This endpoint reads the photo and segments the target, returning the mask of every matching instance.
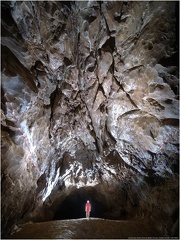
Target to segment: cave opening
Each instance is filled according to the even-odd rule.
[[[91,205],[91,212],[90,217],[95,218],[104,218],[104,214],[107,210],[107,206],[106,205],[104,200],[103,202],[103,195],[99,193],[98,193],[97,189],[96,189],[92,187],[85,187],[87,188],[83,188],[77,189],[69,194],[60,204],[57,209],[54,215],[53,220],[74,219],[81,218],[85,218],[86,214],[85,213],[85,205],[88,199],[90,201]]]

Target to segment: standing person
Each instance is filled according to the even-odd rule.
[[[90,201],[88,199],[87,202],[85,206],[86,215],[86,219],[87,217],[89,220],[90,215],[91,207]]]

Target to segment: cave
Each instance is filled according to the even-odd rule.
[[[103,218],[106,211],[106,208],[105,203],[102,202],[102,198],[98,193],[93,187],[90,187],[86,188],[81,188],[76,190],[69,195],[60,205],[53,218],[54,220],[63,219],[69,219],[84,218],[85,216],[85,204],[88,199],[91,203],[93,203],[92,207],[91,214],[90,216],[96,218]]]
[[[2,238],[52,238],[79,239],[88,238],[117,238],[144,237],[179,238],[179,232],[179,31],[179,2],[174,1],[30,1],[1,1],[1,144],[1,188]],[[89,222],[85,215],[85,204],[88,199],[92,207]],[[50,229],[43,232],[39,229]]]
[[[91,204],[91,210],[90,217],[93,218],[99,218],[115,220],[123,220],[127,219],[127,213],[125,209],[125,207],[121,207],[121,210],[119,211],[119,215],[113,216],[112,213],[111,215],[113,206],[109,205],[109,204],[105,199],[103,195],[105,194],[99,192],[98,187],[97,189],[93,187],[85,187],[87,188],[83,188],[77,189],[70,194],[59,204],[57,209],[53,217],[53,220],[73,219],[84,218],[85,218],[85,204],[87,200],[89,200]]]

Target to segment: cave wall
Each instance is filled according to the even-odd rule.
[[[104,204],[103,211],[99,213],[102,217],[116,219],[142,217],[156,218],[159,229],[167,235],[173,236],[177,230],[178,188],[178,125],[179,121],[178,88],[178,2],[123,2],[119,1],[107,2],[90,1],[86,2],[26,1],[1,2],[2,14],[2,36],[1,40],[2,60],[1,126],[2,152],[2,234],[6,237],[18,221],[41,221],[53,219],[67,197],[71,199],[77,194],[82,195],[82,188],[96,202]],[[86,189],[94,189],[92,194]]]

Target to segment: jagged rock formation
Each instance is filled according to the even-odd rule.
[[[18,221],[43,221],[68,217],[81,217],[83,213],[79,209],[88,197],[94,205],[93,216],[114,219],[148,218],[155,219],[158,228],[164,236],[177,236],[178,228],[178,96],[178,21],[177,16],[178,6],[177,2],[98,2],[94,1],[82,2],[59,2],[13,1],[11,2],[2,2],[2,107],[1,111],[2,137],[2,224],[3,236],[7,236]]]

